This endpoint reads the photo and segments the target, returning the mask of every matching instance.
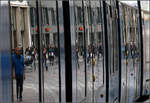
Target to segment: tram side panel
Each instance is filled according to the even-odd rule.
[[[140,90],[140,85],[141,81],[140,76],[140,57],[141,59],[140,52],[141,52],[140,47],[140,37],[138,31],[139,27],[138,20],[138,12],[137,8],[135,8],[125,5],[121,3],[120,6],[120,22],[121,28],[120,26],[121,32],[121,48],[122,62],[121,85],[121,102],[132,102],[139,96]]]
[[[108,66],[109,64],[108,69],[109,71],[107,75],[109,75],[109,91],[108,89],[109,96],[109,100],[108,98],[109,103],[111,103],[118,102],[119,96],[119,47],[118,32],[117,17],[116,13],[113,13],[117,11],[116,8],[114,1],[113,4],[109,5],[108,3],[107,8],[107,30],[108,34],[107,32],[108,38]]]
[[[143,95],[149,95],[150,93],[150,74],[149,76],[150,70],[150,30],[149,32],[150,24],[150,17],[149,13],[147,13],[143,11],[142,13],[144,14],[142,15],[143,23],[142,21],[143,25],[142,23],[143,31],[143,65],[144,63],[143,67],[144,65],[143,70]]]
[[[12,93],[11,94],[12,89],[11,86],[12,88],[11,81],[11,66],[10,55],[11,57],[10,48],[10,30],[9,13],[9,6],[8,1],[0,1],[0,103],[11,103],[12,101],[11,95]]]
[[[107,65],[107,67],[105,67],[105,69],[104,73],[106,77],[104,80],[104,89],[103,89],[99,92],[98,96],[100,96],[97,100],[99,102],[107,102],[111,103],[118,102],[119,96],[119,60],[119,51],[118,32],[117,17],[116,13],[113,13],[117,10],[116,9],[113,5],[112,7],[113,4],[109,5],[111,4],[108,2],[103,1],[103,19],[104,20],[103,24],[105,43],[104,42],[105,46],[104,53],[105,55],[104,60],[108,63],[103,64],[106,66]],[[102,99],[101,96],[101,95],[104,91],[105,97],[104,95],[105,100]],[[115,6],[115,3],[114,4]]]
[[[125,30],[124,23],[124,16],[125,18],[124,13],[125,12],[123,6],[120,5],[120,27],[121,35],[120,33],[121,37],[120,35],[121,39],[121,58],[122,58],[121,62],[122,66],[121,64],[122,68],[121,66],[122,71],[121,76],[122,80],[121,78],[121,103],[124,103],[126,100],[126,95],[125,97],[126,93],[127,83],[126,79],[126,75],[127,71],[126,73],[126,67],[128,62],[125,60],[127,53],[126,49],[125,48],[124,41],[123,37],[124,37]]]

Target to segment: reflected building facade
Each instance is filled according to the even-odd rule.
[[[25,3],[20,3],[11,2],[11,14],[12,36],[12,48],[18,47],[16,46],[20,44],[22,45],[25,45],[25,48],[34,45],[36,48],[38,44],[38,36],[37,19],[36,2],[30,1],[29,1]],[[102,37],[101,22],[101,11],[100,7],[99,2],[95,3],[92,2],[91,6],[91,10],[90,11],[89,3],[85,4],[86,6],[84,10],[85,11],[85,16],[87,16],[84,22],[83,20],[83,11],[82,5],[80,2],[76,2],[76,3],[74,7],[76,17],[76,34],[77,32],[76,39],[77,37],[76,43],[79,47],[79,51],[82,51],[83,46],[84,42],[84,31],[83,22],[87,25],[85,29],[86,35],[88,39],[88,45],[93,44],[91,43],[96,44],[102,42]],[[59,46],[58,45],[57,26],[57,21],[56,14],[57,14],[56,10],[55,1],[50,1],[52,2],[44,1],[46,2],[42,2],[42,37],[43,39],[42,44],[46,47],[50,46],[48,45],[52,45],[55,47]],[[97,18],[92,18],[95,17]]]
[[[79,55],[82,55],[83,50],[84,46],[84,33],[85,31],[85,35],[87,38],[87,43],[89,47],[92,44],[96,46],[97,47],[98,45],[96,44],[102,43],[102,32],[101,28],[102,24],[101,17],[101,10],[99,1],[95,1],[90,3],[91,2],[88,2],[84,3],[85,8],[81,7],[84,5],[80,2],[82,1],[76,1],[75,6],[74,4],[75,9],[75,13],[76,17],[75,16],[76,22],[75,21],[76,25],[76,44],[79,48]],[[84,26],[83,26],[85,23],[85,29],[84,31]],[[85,18],[83,18],[83,15],[85,15]],[[84,12],[86,14],[83,14],[83,10]]]
[[[51,45],[55,47],[57,47],[58,43],[57,45],[58,39],[57,32],[57,28],[56,13],[56,6],[55,1],[47,2],[49,1],[45,1],[41,3],[42,7],[42,34],[42,41],[43,39],[42,43],[45,47],[49,47],[47,46]],[[36,9],[37,11],[36,7],[36,3],[31,1],[31,3],[29,0],[28,4],[29,3],[28,5],[30,6],[30,23],[31,31],[30,29],[32,40],[32,45],[35,45],[37,47],[38,36],[37,33],[38,33],[37,22]]]
[[[12,49],[17,48],[15,47],[20,46],[25,47],[23,48],[24,50],[28,47],[31,46],[31,42],[30,29],[30,24],[29,11],[29,7],[27,3],[28,2],[23,3],[17,2],[12,2],[11,0],[10,4],[11,20],[11,31],[12,41],[11,39],[12,43]]]

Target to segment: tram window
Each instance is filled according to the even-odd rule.
[[[119,66],[118,62],[119,63],[118,59],[119,61],[119,57],[118,53],[119,55],[118,40],[118,33],[117,29],[118,31],[117,26],[117,21],[112,14],[112,12],[115,10],[113,9],[109,6],[108,5],[107,11],[108,9],[108,31],[109,43],[109,47],[108,51],[109,49],[109,53],[110,57],[109,55],[110,70],[110,74],[112,74],[116,72],[117,71],[118,71]]]
[[[91,97],[87,100],[90,102],[95,102],[97,94],[96,94],[99,87],[101,87],[103,85],[104,69],[104,57],[103,52],[104,54],[103,47],[103,39],[102,35],[101,20],[100,9],[99,5],[100,7],[99,0],[95,0],[90,2],[87,8],[88,20],[88,25],[89,27],[86,40],[88,45],[87,48],[87,97]],[[92,65],[92,63],[93,61],[94,65]],[[96,78],[93,80],[91,79]],[[93,95],[92,97],[89,96]]]
[[[46,44],[47,45],[49,45],[49,34],[45,34]]]
[[[84,30],[82,29],[84,29],[83,26],[84,28],[83,21],[83,11],[82,2],[80,1],[75,1],[75,23],[76,23],[75,27],[78,28],[82,28],[80,31],[80,29],[76,29],[75,35],[75,39],[76,45],[75,43],[76,51],[76,60],[77,58],[76,63],[77,70],[76,73],[77,71],[76,75],[77,77],[76,81],[77,85],[76,92],[77,92],[76,96],[77,96],[76,98],[77,102],[81,102],[85,97],[86,84],[85,77],[86,79],[85,72],[85,47],[86,47],[84,43],[85,40],[84,35]]]
[[[12,11],[10,16],[11,16],[12,19],[10,20],[12,21],[14,20],[13,16],[15,15],[15,24],[17,28],[15,31],[15,29],[11,27],[12,28],[11,35],[12,44],[11,45],[13,51],[16,47],[22,48],[21,49],[21,55],[23,56],[25,63],[24,67],[26,76],[26,79],[24,83],[22,99],[26,102],[31,102],[30,100],[33,99],[32,102],[35,102],[38,103],[38,83],[38,69],[34,69],[37,68],[38,68],[38,63],[36,58],[36,61],[31,61],[33,60],[31,54],[32,54],[31,52],[34,49],[31,49],[31,45],[33,47],[31,44],[32,40],[33,39],[29,38],[33,36],[31,35],[33,32],[36,34],[36,32],[32,30],[35,30],[34,26],[35,22],[34,21],[36,13],[35,15],[34,12],[34,8],[31,6],[24,6],[29,4],[27,2],[18,4],[18,3],[10,1],[10,8],[12,8],[12,10],[10,9]],[[17,95],[16,88],[17,90],[16,80],[12,80],[14,81],[12,82],[14,87],[13,97],[15,97],[14,100],[15,103],[17,102]],[[13,6],[15,3],[15,13],[13,10],[14,7]],[[11,54],[14,56],[15,56],[15,53]],[[27,58],[30,58],[30,60],[27,60]],[[34,64],[34,63],[36,63],[36,68]],[[28,88],[29,85],[32,88]],[[30,47],[30,49],[26,49],[29,47]],[[30,52],[27,53],[27,51],[31,51]],[[23,77],[18,77],[21,78]],[[33,1],[32,3],[34,3]],[[14,65],[16,65],[15,63]],[[31,95],[28,95],[29,94]]]
[[[41,2],[36,2],[35,1],[35,0],[30,1],[18,2],[14,2],[14,0],[10,0],[10,17],[12,26],[11,29],[11,36],[12,44],[11,42],[12,48],[10,49],[14,50],[17,46],[18,47],[22,49],[22,47],[25,52],[21,53],[21,57],[22,63],[24,60],[24,65],[20,64],[21,65],[25,67],[20,69],[25,69],[26,76],[26,80],[24,81],[23,94],[23,102],[32,102],[39,103],[39,100],[46,102],[61,102],[60,99],[65,101],[66,98],[62,96],[58,97],[66,92],[62,91],[65,92],[60,94],[60,93],[62,86],[64,89],[65,78],[65,65],[60,65],[59,63],[63,64],[65,60],[64,53],[64,39],[62,35],[64,35],[64,31],[62,29],[58,31],[63,25],[62,23],[63,19],[63,14],[61,10],[64,7],[60,7],[60,3],[56,4],[56,0],[41,0]],[[12,85],[13,83],[14,89],[12,95],[13,95],[14,101],[15,103],[19,100],[16,99],[22,99],[17,97],[16,86],[16,80],[13,80]],[[57,14],[56,10],[58,10],[59,18],[59,19],[56,18]],[[23,74],[19,79],[23,80]],[[37,3],[38,3],[39,7],[38,8],[40,9],[37,9]],[[60,38],[60,46],[58,43]],[[17,55],[13,52],[12,51],[13,55]],[[59,4],[59,11],[57,8]],[[58,23],[61,25],[57,26],[57,24]],[[18,59],[18,56],[16,56],[16,59]],[[59,62],[60,57],[61,61]],[[58,48],[59,46],[61,50]],[[59,71],[61,68],[61,72]],[[63,69],[64,71],[62,74]],[[58,36],[61,35],[60,37]]]
[[[56,10],[57,8],[56,4],[56,0],[51,0],[47,1],[43,0],[42,3],[42,8],[45,8],[45,11],[41,14],[43,14],[42,17],[44,16],[47,23],[43,25],[43,27],[47,27],[42,31],[42,34],[44,34],[42,38],[40,38],[43,44],[42,46],[43,58],[43,67],[44,77],[43,75],[44,83],[44,100],[46,103],[53,102],[60,102],[60,97],[58,96],[62,95],[60,93],[61,89],[60,79],[62,78],[60,74],[58,73],[61,71],[59,71],[61,67],[59,67],[59,56],[62,55],[62,51],[60,55],[58,55],[58,39],[59,33],[57,33],[58,31],[56,18],[57,16]],[[58,16],[60,16],[61,14]]]

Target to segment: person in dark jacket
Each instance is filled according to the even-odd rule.
[[[14,69],[12,70],[14,70],[13,74],[13,78],[17,79],[16,80],[16,90],[17,94],[16,92],[17,96],[17,100],[23,101],[22,100],[23,86],[23,82],[25,79],[25,75],[24,62],[24,58],[22,54],[21,53],[21,48],[19,47],[17,47],[15,52],[12,57],[12,64]]]
[[[54,65],[54,58],[55,50],[53,46],[49,46],[48,53],[49,60],[51,65]]]

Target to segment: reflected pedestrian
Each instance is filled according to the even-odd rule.
[[[14,54],[13,53],[12,59],[13,71],[14,69],[13,76],[13,80],[15,77],[16,81],[16,90],[17,94],[16,92],[17,96],[17,100],[23,101],[22,100],[23,86],[23,82],[25,79],[25,75],[24,62],[24,58],[22,54],[21,53],[21,48],[19,47],[17,47]]]
[[[36,71],[36,64],[35,66],[36,58],[36,49],[33,45],[32,50],[32,56],[34,68],[34,71]]]
[[[50,45],[48,51],[48,57],[51,65],[54,65],[54,55],[55,51],[54,47]]]
[[[46,56],[47,54],[47,50],[44,46],[43,51],[43,62],[45,66],[46,70],[47,71],[48,71],[47,60]]]
[[[98,58],[99,60],[99,55],[102,56],[103,56],[103,46],[101,42],[99,43],[98,52]]]
[[[80,69],[79,62],[79,56],[78,51],[79,53],[77,46],[76,48],[76,52],[77,64],[78,69]]]

